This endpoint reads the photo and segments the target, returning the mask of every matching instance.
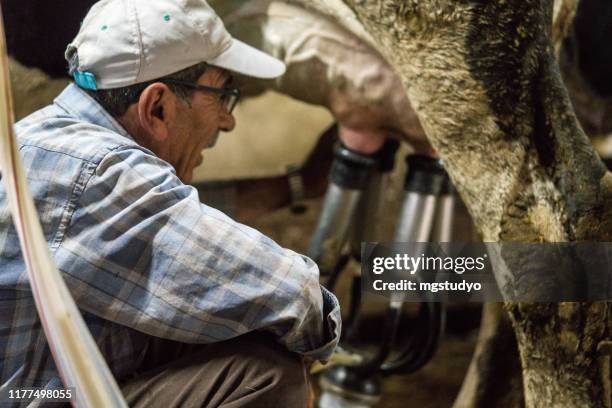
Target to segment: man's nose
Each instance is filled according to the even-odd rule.
[[[221,121],[219,125],[220,130],[227,132],[231,131],[235,128],[235,124],[236,122],[234,117],[231,113],[224,112],[222,115]]]

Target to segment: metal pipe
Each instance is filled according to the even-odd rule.
[[[334,268],[336,264],[342,248],[345,242],[350,222],[362,192],[361,190],[346,190],[335,184],[330,184],[327,191],[324,202],[322,211],[309,248],[308,254],[319,266],[322,276],[328,275]]]
[[[406,193],[398,226],[396,230],[395,241],[402,242],[421,243],[424,249],[430,239],[439,239],[450,240],[454,202],[450,191],[448,178],[440,162],[421,156],[407,156],[409,171],[405,186]],[[443,305],[439,303],[423,302],[419,311],[418,327],[412,332],[398,358],[381,365],[381,371],[385,374],[414,372],[427,363],[434,355],[443,331],[445,316]],[[392,300],[391,304],[401,309],[401,300]],[[416,252],[420,252],[417,243]]]
[[[382,240],[381,226],[383,222],[382,217],[382,212],[391,173],[395,165],[396,154],[399,146],[397,141],[388,139],[383,146],[376,154],[378,160],[376,169],[371,176],[367,186],[359,202],[353,221],[350,239],[351,254],[355,260],[361,261],[361,247],[363,242],[374,242]],[[343,340],[349,342],[357,335],[361,301],[361,270],[357,268],[351,282],[351,293],[347,317],[344,321]]]
[[[434,228],[432,236],[432,241],[435,242],[447,243],[452,241],[453,226],[455,205],[455,190],[450,180],[447,175],[442,188],[441,194],[438,199],[438,205],[436,211]]]
[[[351,254],[357,260],[361,260],[361,246],[362,242],[374,242],[379,240],[381,235],[381,210],[383,207],[384,196],[388,183],[388,175],[380,172],[374,172],[371,177],[370,181],[361,198],[353,218],[353,224],[351,230],[350,238]]]
[[[390,175],[395,165],[395,159],[399,144],[397,141],[389,139],[385,143],[381,149],[376,153],[377,165],[376,171],[372,175],[358,206],[354,219],[351,237],[351,253],[355,259],[361,260],[361,246],[362,242],[375,242],[381,240],[382,210],[384,209],[385,195],[387,191],[389,183]]]
[[[404,200],[400,211],[400,215],[394,237],[394,242],[427,242],[431,234],[436,207],[437,198],[433,195],[425,195],[421,193],[409,191],[405,193]]]
[[[342,248],[346,242],[350,224],[358,204],[359,200],[368,184],[376,162],[374,157],[352,151],[339,143],[335,150],[335,157],[330,174],[330,184],[326,193],[322,211],[309,248],[308,254],[318,265],[322,276],[329,276],[336,267]]]

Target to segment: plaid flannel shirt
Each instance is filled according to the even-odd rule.
[[[336,298],[318,285],[318,267],[309,259],[282,247],[257,231],[234,221],[221,212],[200,203],[196,189],[180,182],[170,165],[136,143],[102,107],[75,85],[69,85],[51,105],[36,112],[15,125],[21,155],[49,249],[109,366],[119,382],[140,366],[152,339],[161,338],[188,343],[208,343],[222,341],[255,330],[272,332],[289,350],[318,359],[327,359],[338,342],[340,327],[339,307]],[[58,388],[61,384],[36,311],[16,233],[9,212],[5,190],[0,185],[0,385],[10,380],[13,388],[32,386]]]

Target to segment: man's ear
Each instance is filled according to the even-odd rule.
[[[141,94],[138,103],[138,114],[141,126],[155,141],[162,141],[168,138],[170,125],[174,120],[176,116],[176,97],[165,83],[156,82],[148,86]]]

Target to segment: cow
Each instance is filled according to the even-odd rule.
[[[347,0],[348,5],[375,40],[381,52],[393,65],[401,77],[430,141],[441,157],[485,241],[561,242],[566,241],[609,241],[612,237],[612,176],[597,155],[578,122],[560,75],[553,44],[553,2],[544,0],[404,1],[385,0],[373,3]],[[516,333],[523,369],[526,406],[610,406],[609,331],[612,308],[610,304],[551,303],[539,304],[517,303],[506,305]],[[537,275],[545,283],[554,282],[555,275]]]

